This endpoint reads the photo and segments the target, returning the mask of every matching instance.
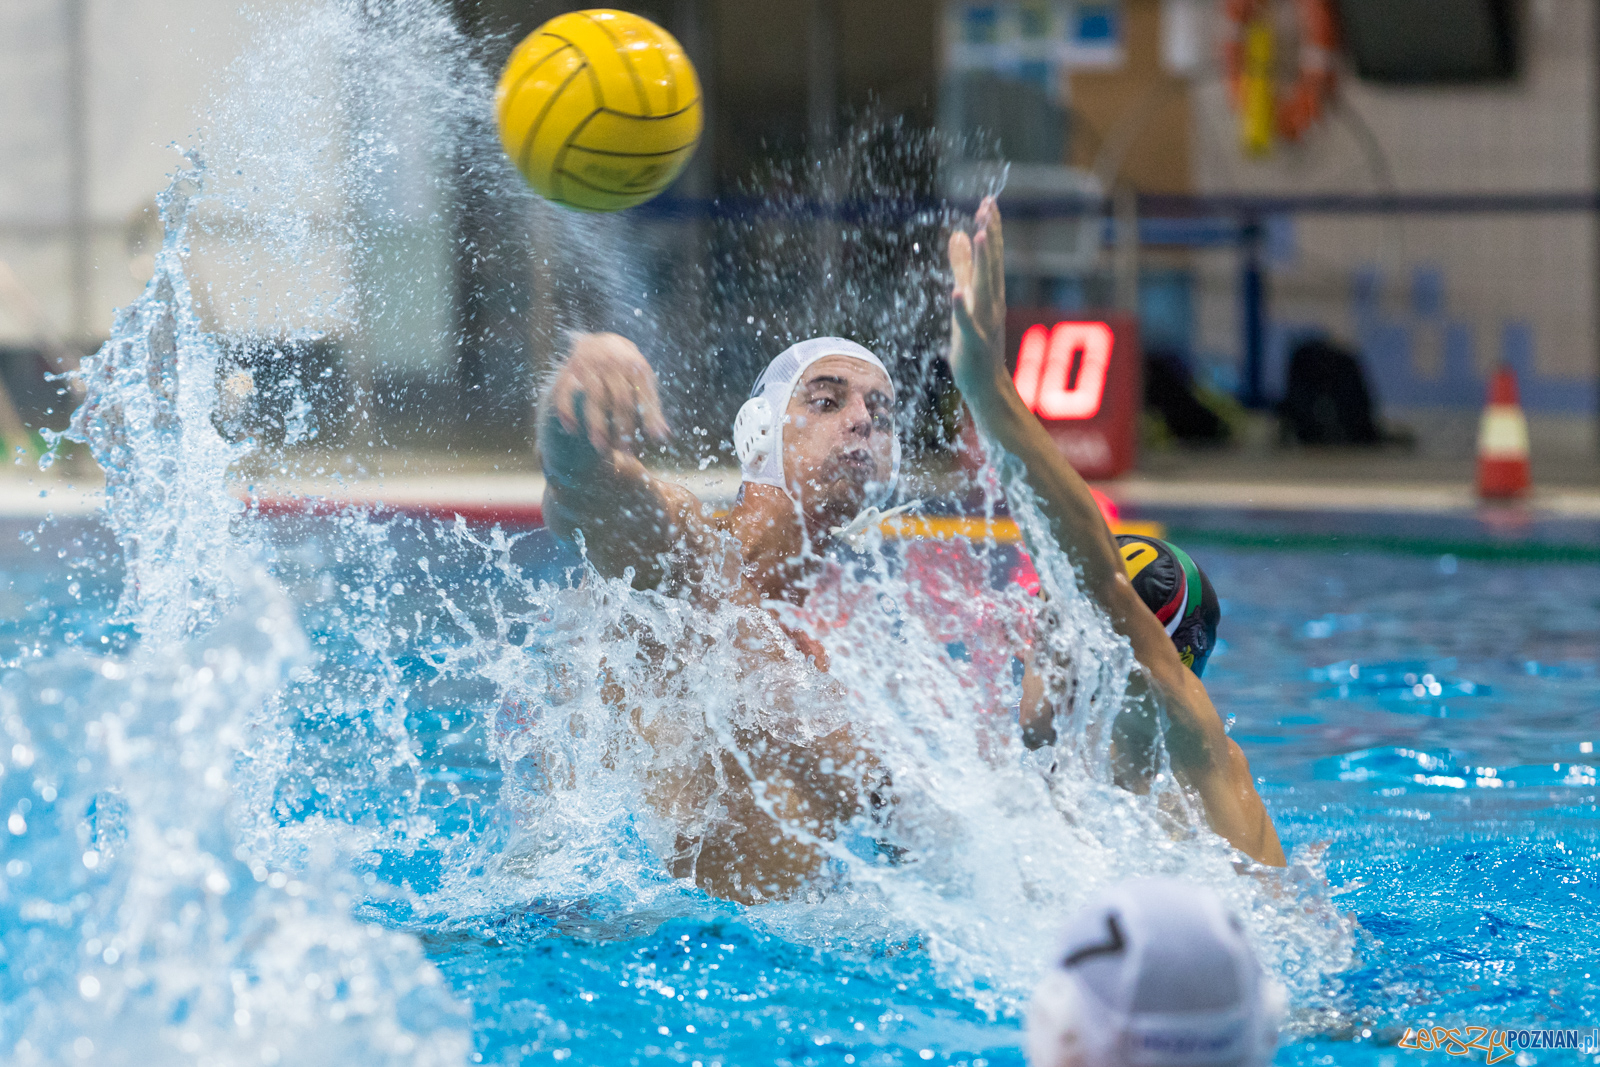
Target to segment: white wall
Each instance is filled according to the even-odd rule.
[[[72,323],[69,262],[68,7],[66,0],[5,0],[0,11],[0,255],[41,302],[51,326],[68,335],[104,336],[114,308],[136,297],[143,280],[131,273],[125,233],[130,222],[164,185],[179,159],[167,145],[189,141],[212,82],[241,49],[249,28],[237,5],[206,0],[82,0],[85,51],[89,213],[92,268],[86,323]],[[31,340],[31,329],[14,308],[0,301],[0,343]]]
[[[1595,228],[1591,214],[1302,218],[1296,227],[1293,256],[1273,266],[1273,315],[1280,321],[1319,322],[1351,341],[1357,331],[1351,298],[1355,272],[1366,266],[1380,271],[1384,312],[1413,332],[1411,372],[1425,381],[1441,374],[1440,325],[1415,314],[1411,281],[1417,268],[1437,268],[1445,279],[1443,319],[1466,324],[1480,371],[1499,359],[1506,322],[1525,321],[1532,329],[1536,374],[1594,394],[1597,363]],[[1592,0],[1529,0],[1522,75],[1511,84],[1464,87],[1378,87],[1348,76],[1342,88],[1355,115],[1366,122],[1398,192],[1584,192],[1596,189],[1596,95],[1600,64],[1595,47],[1597,7]],[[1354,119],[1334,114],[1301,145],[1281,148],[1268,160],[1247,160],[1237,147],[1236,122],[1219,79],[1212,78],[1194,89],[1196,191],[1296,193],[1327,191],[1380,191],[1387,187]],[[1235,358],[1240,344],[1234,261],[1229,254],[1201,256],[1200,347]]]
[[[135,300],[149,276],[159,232],[153,201],[183,161],[173,146],[192,147],[204,130],[208,196],[199,227],[191,227],[189,277],[207,327],[268,334],[319,329],[335,332],[362,378],[384,365],[403,375],[449,375],[454,367],[451,224],[441,191],[449,184],[430,141],[437,126],[406,108],[450,106],[454,85],[423,17],[410,35],[370,36],[356,6],[331,0],[253,0],[247,7],[215,0],[0,0],[0,256],[36,298],[56,335],[93,342],[108,335],[114,309]],[[82,322],[73,322],[69,109],[69,2],[82,3],[84,29],[91,273]],[[32,342],[37,334],[29,316],[0,290],[0,344]],[[351,299],[351,279],[359,276],[359,299]]]

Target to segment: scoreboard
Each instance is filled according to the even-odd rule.
[[[1020,307],[1007,310],[1007,341],[1015,386],[1022,399],[1035,414],[1073,467],[1086,479],[1113,478],[1131,469],[1136,460],[1142,402],[1142,360],[1135,318],[1124,313],[1065,318],[1057,309]]]

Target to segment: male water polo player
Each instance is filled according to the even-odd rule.
[[[1210,827],[1235,847],[1258,861],[1283,866],[1285,856],[1270,818],[1256,790],[1243,751],[1228,736],[1199,676],[1184,664],[1165,627],[1136,592],[1116,544],[1088,488],[1017,393],[1006,364],[1003,244],[999,210],[991,198],[979,208],[974,236],[958,231],[950,238],[950,259],[955,279],[950,365],[955,383],[984,438],[1021,462],[1025,479],[1057,543],[1072,562],[1083,591],[1104,610],[1114,631],[1128,639],[1141,668],[1129,677],[1127,706],[1113,722],[1118,781],[1138,789],[1156,769],[1159,739],[1163,740],[1174,775],[1200,797]]]
[[[631,573],[634,586],[752,608],[740,645],[753,660],[780,660],[800,649],[826,677],[827,659],[811,637],[781,628],[761,607],[764,601],[801,602],[823,552],[839,537],[868,520],[891,493],[899,465],[893,382],[876,354],[848,340],[819,337],[784,350],[760,376],[734,427],[744,480],[732,510],[714,518],[688,489],[651,474],[637,456],[645,438],[667,436],[652,369],[633,343],[615,334],[579,335],[541,404],[538,433],[546,478],[545,522],[558,537],[579,543],[598,572],[615,579]],[[1173,770],[1199,793],[1213,829],[1255,859],[1282,864],[1282,853],[1238,747],[1228,740],[1202,686],[1180,661],[1161,624],[1132,591],[1109,533],[1086,487],[1023,408],[1017,407],[1044,445],[1007,421],[1006,403],[1019,404],[994,332],[1004,320],[997,211],[986,203],[977,245],[961,234],[951,248],[958,284],[950,363],[968,381],[979,426],[1028,464],[1028,478],[1060,543],[1081,571],[1085,588],[1129,640],[1144,669],[1129,688],[1134,707],[1118,719],[1121,751],[1149,764],[1163,711]],[[706,757],[701,770],[661,777],[651,797],[659,811],[690,812],[710,804],[709,778],[718,782],[719,827],[681,842],[670,868],[718,895],[748,901],[788,895],[822,868],[822,852],[789,829],[798,824],[820,839],[857,812],[857,797],[871,792],[872,761],[846,724],[806,741],[760,733],[741,739],[741,752]]]
[[[632,570],[634,587],[682,593],[709,607],[728,602],[750,608],[739,643],[754,669],[801,653],[810,659],[809,672],[827,671],[823,648],[801,632],[783,629],[761,606],[764,600],[795,602],[803,597],[801,583],[838,531],[890,494],[900,453],[894,427],[895,387],[876,354],[840,338],[815,338],[784,350],[761,375],[735,426],[744,482],[731,511],[714,519],[687,488],[651,475],[635,454],[644,436],[666,436],[653,371],[633,343],[617,335],[579,335],[540,408],[540,444],[546,478],[545,522],[559,538],[581,540],[590,562],[603,574],[617,578]],[[821,870],[824,855],[794,831],[827,839],[859,810],[857,798],[872,793],[872,761],[846,723],[822,733],[810,727],[789,732],[746,721],[734,747],[708,730],[701,735],[714,754],[654,774],[648,792],[654,808],[695,832],[682,834],[667,865],[676,877],[690,877],[710,893],[747,902],[791,895]],[[649,744],[663,752],[699,726],[659,716],[640,729]],[[816,719],[808,710],[779,708],[761,720]],[[844,703],[845,694],[824,688],[806,699]],[[773,702],[798,699],[793,685],[769,693]]]
[[[1184,549],[1161,539],[1140,535],[1122,534],[1115,537],[1127,576],[1139,598],[1163,626],[1178,653],[1181,662],[1201,678],[1215,645],[1221,607],[1213,585],[1202,569]],[[1056,742],[1052,710],[1037,672],[1026,672],[1020,710],[1023,741],[1032,749]],[[1031,592],[1038,592],[1038,578],[1029,561],[1017,578]]]
[[[1215,893],[1203,886],[1165,879],[1149,879],[1117,884],[1069,920],[1053,963],[1036,989],[1027,1015],[1028,1067],[1265,1067],[1273,1059],[1285,1005],[1285,992],[1259,965],[1239,924]]]

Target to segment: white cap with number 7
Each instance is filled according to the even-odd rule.
[[[1027,1049],[1030,1067],[1264,1067],[1273,1057],[1286,998],[1280,985],[1262,972],[1240,925],[1213,892],[1195,884],[1151,878],[1117,885],[1069,921],[1058,957],[1036,991],[1028,1013]]]

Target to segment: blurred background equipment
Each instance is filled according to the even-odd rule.
[[[1303,424],[1275,425],[1281,412],[1308,410],[1290,393],[1293,356],[1306,342],[1334,338],[1357,366],[1381,440],[1408,426],[1417,460],[1470,479],[1480,404],[1495,367],[1515,368],[1536,462],[1556,472],[1594,467],[1600,371],[1600,152],[1600,16],[1591,0],[891,0],[865,5],[832,0],[648,0],[628,7],[678,40],[703,93],[703,142],[668,188],[622,217],[634,255],[628,302],[573,281],[550,225],[506,210],[466,168],[396,127],[397,151],[356,195],[308,205],[306,225],[335,231],[346,219],[372,230],[372,256],[316,266],[358,280],[359,307],[297,306],[290,280],[248,301],[210,301],[207,292],[239,292],[240,269],[220,254],[241,220],[209,218],[194,255],[194,284],[215,329],[229,335],[318,334],[335,350],[364,443],[530,457],[526,411],[550,345],[574,306],[585,324],[617,327],[660,305],[721,344],[711,358],[737,379],[774,338],[718,302],[753,251],[786,239],[799,262],[847,264],[857,277],[941,194],[966,203],[983,191],[959,166],[1010,160],[1004,191],[1012,299],[1063,321],[1101,321],[1114,310],[1133,314],[1149,359],[1150,441],[1171,452],[1207,442],[1206,463],[1273,452],[1281,439],[1304,441]],[[0,129],[0,254],[32,299],[0,301],[0,372],[25,423],[59,426],[67,407],[43,379],[106,337],[112,309],[138,296],[155,247],[148,206],[176,162],[167,146],[251,33],[249,21],[193,0],[133,0],[113,8],[48,0],[0,11],[0,52],[10,108]],[[549,0],[440,0],[487,70],[500,71],[517,41],[578,6]],[[1237,75],[1245,27],[1269,36],[1270,60],[1258,69],[1273,106],[1252,118],[1254,152],[1241,150]],[[354,57],[328,55],[313,126],[370,110]],[[761,294],[783,316],[824,280],[822,270]],[[936,129],[965,145],[933,166],[905,148]],[[270,330],[241,320],[277,304],[289,309]],[[1231,445],[1219,450],[1217,428],[1185,396],[1223,421]],[[133,57],[169,56],[156,77]],[[867,225],[855,206],[872,190],[875,208]],[[940,381],[922,383],[937,408]]]
[[[1321,118],[1336,89],[1334,58],[1339,43],[1331,0],[1295,0],[1291,9],[1295,16],[1284,47],[1278,46],[1284,6],[1271,0],[1224,0],[1223,8],[1227,29],[1223,47],[1223,64],[1240,122],[1241,143],[1249,154],[1261,155],[1269,152],[1276,137],[1296,142]],[[1280,56],[1295,58],[1284,85],[1279,85]]]
[[[1382,440],[1375,420],[1371,396],[1360,361],[1353,352],[1326,339],[1318,338],[1300,342],[1291,355],[1283,400],[1279,404],[1284,434],[1302,445],[1374,445]]]
[[[323,337],[275,338],[244,336],[221,337],[222,357],[218,362],[216,377],[218,405],[212,417],[213,426],[229,441],[252,439],[269,446],[291,445],[314,438],[330,446],[344,442],[351,388],[345,377],[337,347]]]
[[[649,19],[621,11],[594,8],[556,17],[533,32],[516,47],[501,74],[496,94],[496,112],[502,143],[518,169],[539,194],[558,203],[587,210],[614,211],[634,206],[660,193],[679,176],[697,146],[703,125],[700,87],[692,65],[677,40]]]
[[[1505,81],[1517,75],[1519,63],[1518,3],[1514,0],[1338,0],[1351,63],[1361,78],[1376,82],[1419,85]]]
[[[1066,321],[1053,309],[1013,305],[1007,313],[1007,344],[1015,359],[1014,383],[1023,402],[1035,413],[1074,467],[1087,478],[1113,478],[1133,468],[1137,455],[1142,387],[1137,323],[1131,315],[1112,313],[1093,321]]]
[[[30,450],[33,438],[3,382],[0,382],[0,456],[8,460],[15,457],[17,453],[25,453]]]
[[[1478,458],[1477,489],[1481,497],[1492,500],[1514,499],[1527,493],[1531,486],[1531,471],[1527,424],[1519,402],[1516,378],[1513,370],[1503,367],[1498,370],[1491,381],[1486,405],[1480,422],[1477,453]]]
[[[1144,364],[1144,406],[1149,417],[1160,420],[1160,429],[1176,441],[1186,445],[1222,445],[1230,439],[1231,431],[1226,420],[1202,394],[1187,363],[1176,353],[1158,349],[1146,353]]]

